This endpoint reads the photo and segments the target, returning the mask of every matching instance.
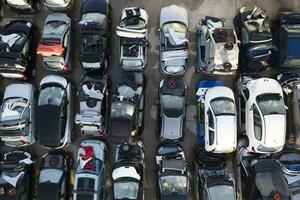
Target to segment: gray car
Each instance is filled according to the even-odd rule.
[[[1,140],[5,142],[6,145],[14,147],[17,147],[29,145],[35,142],[36,127],[35,118],[35,109],[36,105],[35,101],[34,96],[35,91],[34,86],[28,83],[20,83],[16,84],[12,84],[7,86],[5,91],[3,100],[1,108],[0,125],[0,134]]]
[[[160,82],[158,99],[157,106],[158,111],[157,112],[157,117],[159,125],[159,139],[162,141],[178,141],[183,139],[183,134],[185,121],[185,117],[186,93],[186,87],[182,79],[178,79],[168,78],[170,79],[165,79]]]
[[[72,8],[74,3],[73,0],[43,0],[44,4],[50,9],[56,11],[63,11],[70,10]]]
[[[164,74],[173,75],[180,75],[184,74],[187,69],[188,63],[188,17],[186,9],[175,5],[171,5],[161,9],[160,16],[159,28],[160,34],[160,64],[161,70]]]

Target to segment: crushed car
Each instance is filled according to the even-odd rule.
[[[281,151],[285,143],[286,133],[286,106],[285,106],[283,93],[281,85],[275,80],[270,78],[262,78],[257,74],[241,74],[237,83],[238,105],[238,122],[239,126],[238,131],[243,135],[239,142],[249,151],[258,153],[267,154]]]
[[[73,8],[74,0],[43,0],[45,6],[50,9],[54,11],[58,11],[58,12],[62,11],[66,11],[71,9]]]
[[[36,108],[35,93],[35,89],[33,85],[28,83],[14,83],[16,84],[11,84],[6,87],[1,107],[0,122],[0,138],[6,145],[14,147],[19,147],[33,144],[35,142],[36,132]]]
[[[111,93],[110,112],[108,126],[108,138],[114,143],[122,143],[127,142],[132,143],[141,133],[143,125],[145,98],[144,90],[145,86],[145,80],[143,74],[138,72],[128,72],[123,74],[124,76],[121,81],[117,84],[117,88]]]
[[[206,151],[214,153],[230,153],[235,151],[237,143],[237,113],[235,104],[235,100],[233,91],[229,88],[224,86],[224,85],[221,81],[213,80],[205,80],[199,82],[197,86],[196,97],[197,104],[196,105],[197,109],[196,122],[196,135],[201,144],[204,145]]]
[[[34,174],[34,160],[31,155],[27,152],[21,151],[11,151],[13,152],[5,153],[0,160],[0,199],[7,200],[15,200],[20,199],[25,200],[29,200],[33,199],[33,191],[32,182]]]
[[[159,51],[160,59],[160,69],[163,74],[172,75],[182,75],[186,72],[188,65],[188,47],[189,43],[188,38],[188,17],[186,9],[175,5],[164,7],[161,9],[160,16],[159,27],[160,47]]]
[[[116,152],[116,161],[113,167],[112,175],[113,185],[113,200],[129,199],[136,200],[141,200],[145,199],[144,196],[143,184],[144,180],[144,169],[145,165],[144,161],[145,151],[144,145],[142,141],[139,141],[135,144],[123,144],[118,146]]]
[[[72,87],[71,83],[64,78],[60,76],[54,75],[47,75],[41,80],[39,90],[38,104],[37,115],[37,123],[38,137],[39,143],[43,146],[47,148],[52,148],[57,149],[62,148],[68,145],[73,137],[75,133],[73,126],[74,121],[73,116],[73,100]]]
[[[50,71],[59,72],[63,72],[70,71],[72,67],[72,48],[73,50],[72,41],[71,20],[66,14],[62,13],[52,13],[47,16],[44,23],[42,36],[39,44],[37,48],[37,55],[41,55],[43,60],[43,64],[46,69]]]
[[[215,74],[235,74],[238,68],[239,48],[238,46],[239,44],[235,30],[228,28],[226,28],[224,22],[220,19],[215,17],[207,16],[199,22],[196,27],[196,57],[195,68],[196,72],[210,73]]]
[[[163,79],[160,83],[159,88],[157,104],[157,118],[159,126],[159,131],[158,129],[159,136],[159,140],[163,142],[171,141],[175,142],[176,141],[180,141],[184,138],[184,134],[186,111],[186,87],[184,81],[181,79],[172,78]]]
[[[51,151],[43,156],[40,166],[40,169],[37,180],[37,200],[52,200],[56,199],[63,200],[68,200],[70,197],[69,193],[70,183],[70,173],[73,161],[72,155],[68,153],[61,150],[55,150]]]
[[[240,47],[239,65],[241,66],[241,70],[247,72],[257,72],[264,71],[266,68],[275,63],[275,58],[277,54],[277,49],[275,45],[273,45],[272,37],[271,28],[269,17],[265,10],[259,7],[253,6],[255,7],[244,7],[240,8],[238,15],[234,18],[234,23],[238,37],[241,42]]]
[[[38,0],[5,0],[5,2],[8,8],[15,12],[23,14],[33,14],[40,10],[40,5]]]
[[[79,47],[78,49],[79,61],[82,67],[86,70],[93,70],[98,69],[103,70],[107,69],[109,57],[108,53],[109,49],[109,37],[110,33],[109,29],[110,25],[110,5],[108,1],[104,0],[87,0],[82,3],[81,10],[81,17],[78,23],[79,37],[78,42]]]
[[[121,67],[125,70],[130,71],[134,71],[141,70],[145,68],[147,64],[147,55],[148,47],[149,43],[147,39],[148,37],[148,16],[147,12],[143,9],[138,7],[131,7],[125,8],[122,12],[120,22],[116,29],[116,33],[119,38],[119,62]]]
[[[159,190],[157,194],[158,198],[157,199],[163,200],[174,199],[187,200],[188,198],[189,182],[187,169],[187,165],[183,149],[180,144],[163,144],[158,148],[156,156],[156,161],[158,173],[157,172],[158,178],[158,186]]]
[[[106,75],[103,76],[90,73],[86,73],[88,74],[83,75],[80,82],[80,88],[78,93],[79,99],[79,113],[76,114],[75,119],[75,123],[79,125],[81,130],[82,135],[83,134],[97,136],[101,136],[105,135],[106,131],[107,118],[108,108],[108,93],[109,81]]]
[[[277,47],[278,51],[278,62],[280,67],[287,68],[299,68],[300,62],[300,47],[299,49],[300,41],[300,13],[294,12],[281,12],[276,18],[275,22],[273,24],[274,39],[274,43]]]
[[[33,61],[32,57],[32,53],[34,46],[33,44],[35,28],[31,22],[22,20],[13,20],[6,24],[0,34],[0,75],[7,78],[28,79],[32,76],[33,72],[31,65]]]
[[[106,159],[107,145],[103,141],[96,139],[84,139],[80,144],[80,145],[77,157],[77,163],[76,167],[75,176],[73,196],[73,200],[80,200],[84,199],[93,200],[105,200],[107,191],[106,184],[106,176],[107,178],[106,169],[106,163],[107,157]]]
[[[235,180],[232,174],[226,168],[227,159],[225,154],[211,154],[206,151],[203,147],[199,147],[196,152],[196,166],[197,182],[198,186],[196,195],[198,199],[207,200],[217,200],[221,199],[232,200],[236,200],[237,198],[236,188],[235,184]]]

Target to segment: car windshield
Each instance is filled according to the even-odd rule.
[[[235,200],[235,192],[233,186],[227,185],[218,185],[210,187],[209,186],[208,190],[210,198],[210,199],[217,200]]]
[[[113,102],[111,108],[111,117],[114,118],[124,118],[131,119],[131,118],[133,115],[135,108],[133,104],[127,102],[123,102],[117,101],[119,102]]]
[[[51,105],[60,106],[62,102],[63,97],[65,94],[65,90],[59,87],[53,86],[49,87],[47,87],[41,90],[39,98],[38,105],[46,105],[50,104]]]
[[[82,24],[90,22],[99,23],[97,24],[102,24],[104,21],[106,16],[100,13],[85,13],[87,14],[83,14],[80,22],[78,23]]]
[[[47,182],[52,183],[59,183],[60,180],[62,175],[63,175],[63,171],[62,170],[54,169],[45,169],[41,170],[39,177],[39,183],[43,183]]]
[[[7,0],[7,4],[12,5],[20,6],[25,7],[26,7],[30,8],[30,6],[27,2],[26,0]]]
[[[128,181],[130,182],[115,182],[114,185],[114,198],[117,199],[137,199],[139,187],[139,185],[138,183],[133,181]]]
[[[162,29],[163,27],[163,32],[166,33],[168,33],[171,28],[175,33],[180,33],[185,34],[187,32],[187,28],[184,24],[177,22],[171,22],[169,23],[168,23],[164,25],[163,25]]]
[[[69,2],[71,0],[47,0],[45,1],[47,4],[62,5],[63,5]]]
[[[58,35],[62,35],[64,32],[66,28],[67,24],[65,22],[61,21],[51,21],[47,23],[46,23],[43,28],[43,34],[47,35],[51,34]]]
[[[141,29],[145,27],[145,21],[142,19],[140,17],[138,23],[132,23],[134,24],[128,23],[127,22],[128,19],[126,18],[122,20],[120,24],[121,27],[125,27],[131,29]]]
[[[48,68],[55,69],[63,69],[64,67],[64,63],[59,61],[52,61],[48,60],[50,61],[44,61],[44,63]]]
[[[167,95],[162,95],[161,98],[162,99],[163,111],[166,116],[170,118],[176,118],[181,116],[182,114],[183,116],[184,101],[184,97],[179,96]]]
[[[211,105],[213,111],[215,115],[215,116],[226,115],[235,115],[236,111],[235,109],[235,105],[233,101],[234,100],[232,100],[228,98],[216,98],[210,101]]]
[[[187,177],[183,176],[169,175],[168,176],[164,176],[160,178],[161,188],[163,194],[167,194],[176,193],[183,195],[185,195],[187,192]]]
[[[257,100],[257,103],[263,115],[277,114],[281,114],[284,115],[285,113],[285,107],[284,102],[282,98],[279,94],[266,94],[262,95],[259,95],[256,100]]]
[[[165,70],[169,73],[180,73],[184,71],[184,66],[182,65],[167,65],[165,68]]]
[[[141,59],[123,59],[122,61],[122,65],[126,67],[135,67],[142,66],[142,64],[143,64]]]

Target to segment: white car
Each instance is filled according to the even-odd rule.
[[[246,147],[247,150],[251,152],[262,153],[273,153],[281,151],[285,143],[286,131],[286,108],[284,101],[282,88],[276,80],[268,78],[261,78],[244,74],[242,74],[238,81],[237,87],[239,98],[238,102],[239,112],[239,131],[247,136],[241,140],[241,145]]]
[[[237,120],[236,111],[235,100],[233,92],[230,88],[224,86],[222,82],[213,80],[206,80],[198,83],[197,91],[196,95],[197,99],[197,123],[196,134],[201,143],[205,146],[205,150],[209,152],[218,153],[230,153],[235,151],[237,143]]]

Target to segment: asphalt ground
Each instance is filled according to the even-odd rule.
[[[190,40],[190,50],[189,55],[190,65],[186,73],[183,77],[187,86],[187,116],[184,141],[182,143],[187,159],[190,176],[190,199],[195,199],[194,194],[195,179],[196,177],[194,162],[194,152],[199,144],[194,134],[195,130],[195,85],[199,80],[210,79],[217,79],[223,81],[226,86],[233,88],[236,80],[238,76],[213,76],[203,75],[195,73],[193,68],[195,57],[195,28],[200,19],[208,15],[222,18],[227,26],[233,27],[232,22],[240,7],[257,5],[265,9],[272,18],[279,12],[285,10],[296,10],[300,11],[300,2],[296,0],[191,0],[111,0],[112,13],[111,34],[111,42],[110,47],[111,51],[109,67],[107,72],[110,76],[113,82],[119,81],[122,77],[122,71],[118,63],[118,41],[115,33],[115,29],[119,21],[121,12],[125,7],[138,6],[143,8],[149,13],[149,36],[150,48],[148,54],[148,65],[144,72],[146,79],[146,97],[144,125],[144,130],[142,134],[142,140],[144,141],[146,152],[145,158],[146,168],[144,187],[145,197],[146,200],[152,200],[156,199],[157,187],[155,156],[159,143],[156,137],[156,102],[159,82],[163,77],[160,73],[158,68],[159,60],[158,49],[159,39],[158,32],[159,14],[162,7],[175,4],[186,8],[189,16]],[[80,78],[84,72],[78,63],[77,46],[76,40],[78,37],[75,25],[79,19],[82,0],[75,0],[75,5],[74,9],[66,13],[73,19],[74,38],[74,43],[73,71],[67,77],[76,85],[76,89],[78,89]],[[0,27],[12,19],[27,19],[33,22],[39,29],[41,35],[41,28],[47,15],[52,12],[42,4],[41,11],[32,16],[24,15],[18,15],[6,9],[2,1]],[[37,88],[41,79],[47,74],[51,74],[44,69],[42,65],[41,58],[37,57],[32,67],[36,69],[36,75],[31,81]],[[32,146],[25,148],[35,156],[39,160],[48,150],[41,147],[37,144],[32,145]],[[114,154],[114,145],[109,144],[108,173],[108,180],[107,187],[111,185],[110,177]],[[78,128],[76,129],[77,137],[73,143],[67,147],[68,151],[73,152],[75,158],[81,138]],[[12,80],[0,79],[0,94],[3,95],[6,85],[18,81]],[[273,68],[264,73],[265,76],[271,76],[279,70]],[[6,152],[12,149],[1,145],[0,152]],[[78,111],[78,98],[75,98],[75,112]],[[234,169],[234,164],[229,163],[229,169]],[[108,190],[108,199],[111,199],[111,190]],[[39,42],[39,34],[35,42]],[[229,154],[229,158],[234,157]]]

